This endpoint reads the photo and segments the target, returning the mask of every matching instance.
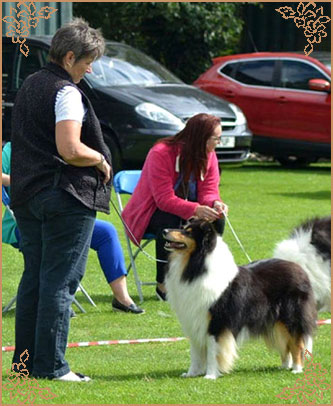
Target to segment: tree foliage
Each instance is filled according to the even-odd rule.
[[[159,61],[187,83],[191,83],[195,79],[210,66],[212,57],[229,54],[237,51],[242,29],[241,4],[237,3],[167,2],[147,2],[87,3],[79,2],[74,4],[74,15],[82,17],[96,28],[100,27],[105,38],[116,41],[123,42],[140,49]]]

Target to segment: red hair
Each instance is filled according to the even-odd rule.
[[[207,165],[207,141],[213,134],[216,127],[221,124],[220,118],[209,114],[201,113],[194,116],[187,121],[185,128],[174,136],[165,138],[157,142],[161,142],[170,145],[179,145],[181,150],[180,155],[180,169],[183,174],[183,179],[187,184],[192,172],[196,180],[200,179],[201,174],[205,174]]]

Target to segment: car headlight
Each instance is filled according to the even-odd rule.
[[[241,109],[236,105],[232,103],[229,103],[229,107],[232,109],[236,116],[236,125],[247,125],[247,121],[245,116]]]
[[[146,118],[155,122],[159,122],[165,124],[170,124],[183,127],[184,123],[178,118],[174,115],[168,111],[154,104],[145,102],[140,104],[135,107],[135,111],[140,115]]]

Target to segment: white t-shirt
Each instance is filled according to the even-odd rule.
[[[67,120],[71,120],[78,121],[81,125],[84,119],[87,109],[82,101],[82,95],[77,89],[72,86],[65,86],[57,92],[55,106],[56,125],[59,121]]]

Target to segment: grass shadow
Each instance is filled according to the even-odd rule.
[[[300,192],[280,193],[270,193],[270,195],[282,196],[287,197],[298,199],[302,199],[321,200],[329,200],[331,197],[331,191],[327,190],[320,190],[322,191],[310,192]]]
[[[320,172],[324,173],[331,172],[331,164],[319,165],[313,165],[301,168],[287,168],[275,163],[247,163],[242,166],[234,166],[236,167],[228,166],[222,166],[222,173],[224,169],[230,169],[234,172],[241,172],[243,173],[248,171],[252,172],[271,171],[276,171],[284,173],[288,173],[297,174],[297,173],[304,174],[308,173],[311,174],[315,172]]]
[[[258,367],[256,367],[250,368],[252,367],[237,368],[230,374],[232,374],[240,376],[245,375],[243,376],[248,376],[249,373],[253,375],[256,374],[270,373],[277,374],[286,373],[286,372],[291,374],[291,372],[286,369],[282,369],[281,367],[277,366],[270,366],[268,367],[262,366]]]
[[[119,382],[129,381],[146,380],[152,379],[153,380],[159,379],[160,380],[167,378],[176,378],[185,379],[181,377],[181,373],[186,372],[183,370],[175,370],[171,371],[162,371],[143,373],[118,374],[102,375],[92,375],[91,378],[96,379],[103,381],[104,380],[108,382],[110,381]]]
[[[11,309],[5,313],[2,314],[2,319],[7,318],[7,319],[14,318],[15,318],[15,307]]]
[[[94,379],[118,382],[127,381],[138,380],[150,380],[148,379],[157,380],[161,380],[167,378],[171,379],[178,378],[183,380],[190,379],[204,379],[203,375],[195,377],[189,378],[183,378],[181,375],[186,372],[186,368],[184,369],[176,369],[172,370],[141,373],[120,374],[116,375],[115,374],[105,375],[98,375],[90,376]],[[264,367],[248,368],[236,369],[228,374],[222,374],[219,379],[224,377],[228,377],[232,378],[232,376],[239,377],[253,375],[251,376],[266,374],[268,373],[276,375],[279,374],[279,375],[287,373],[292,375],[291,372],[284,369],[282,369],[277,366],[272,366],[270,367]]]

